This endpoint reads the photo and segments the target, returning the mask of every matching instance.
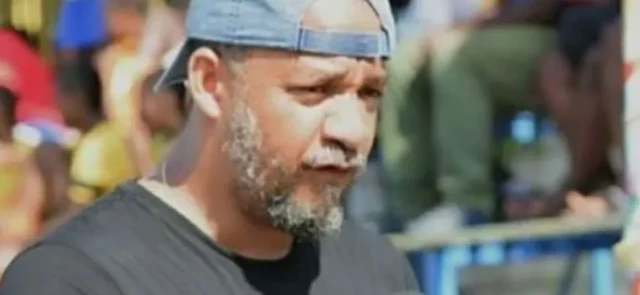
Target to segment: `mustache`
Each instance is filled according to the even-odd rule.
[[[302,162],[305,167],[311,168],[334,167],[345,169],[360,169],[366,166],[367,159],[366,155],[358,153],[354,151],[350,151],[343,147],[338,145],[326,145],[315,150],[304,157]]]

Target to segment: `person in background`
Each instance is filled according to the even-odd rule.
[[[570,12],[572,8],[593,5],[592,1],[552,0],[530,0],[526,1],[501,1],[501,9],[495,16],[476,24],[458,28],[427,37],[423,35],[400,46],[398,53],[389,65],[390,72],[388,88],[381,114],[380,136],[383,162],[390,192],[389,200],[393,213],[403,221],[416,220],[412,227],[418,232],[453,229],[486,220],[498,211],[506,210],[507,218],[560,214],[564,207],[564,196],[552,196],[539,202],[497,208],[493,168],[493,126],[495,117],[520,109],[539,109],[547,107],[547,102],[539,96],[538,71],[544,58],[557,44],[557,28],[564,14]]]
[[[42,177],[33,156],[31,147],[20,142],[14,138],[14,129],[16,122],[16,109],[18,98],[14,91],[0,83],[0,272],[5,268],[17,252],[29,241],[37,236],[40,231],[40,224],[45,195]]]
[[[399,16],[398,19],[399,40],[415,37],[417,35],[426,35],[451,28],[452,26],[467,23],[489,14],[492,9],[491,4],[498,2],[495,0],[412,0]]]
[[[184,39],[184,20],[187,7],[188,8],[189,0],[167,0],[162,3],[151,7],[145,20],[142,37],[138,54],[140,68],[136,71],[137,75],[133,77],[134,81],[134,86],[130,88],[128,96],[137,98],[141,96],[140,89],[137,85],[143,84],[145,79],[162,69],[164,64],[171,60]],[[130,128],[126,137],[135,163],[139,171],[148,171],[153,161],[151,151],[151,139],[149,131],[140,126],[137,128]]]
[[[553,19],[553,15],[561,6],[560,0],[535,0],[506,9],[489,21],[470,26],[455,28],[432,35],[417,35],[401,44],[389,64],[389,82],[381,110],[380,133],[379,137],[391,212],[403,225],[415,220],[418,227],[408,226],[420,232],[429,231],[446,231],[488,220],[495,212],[495,195],[492,169],[493,159],[492,138],[494,117],[504,110],[535,106],[530,97],[535,85],[535,75],[539,60],[553,45],[555,37],[553,29],[544,25]]]
[[[41,173],[45,191],[45,196],[41,218],[41,222],[45,231],[61,217],[66,215],[69,212],[70,206],[67,193],[70,182],[69,177],[70,153],[69,148],[77,139],[64,146],[50,142],[46,142],[39,145],[34,149],[33,153],[37,167]]]
[[[623,205],[615,198],[616,194],[606,197],[609,186],[622,186],[621,124],[622,120],[621,106],[623,83],[622,77],[621,34],[619,17],[621,4],[617,1],[605,1],[597,4],[576,8],[565,16],[559,27],[560,41],[557,47],[546,55],[542,62],[539,73],[539,80],[542,98],[566,137],[571,153],[571,174],[567,182],[566,189],[575,191],[569,194],[566,201],[570,210],[578,213],[582,211],[594,212],[592,204],[599,209],[619,207]],[[583,198],[590,194],[594,194],[600,198]],[[600,210],[601,215],[608,210]]]
[[[148,130],[144,128],[139,116],[140,90],[139,77],[148,71],[143,66],[144,60],[139,58],[139,49],[143,34],[143,29],[149,6],[149,0],[107,0],[105,6],[107,28],[111,41],[97,56],[97,64],[104,91],[103,96],[103,108],[107,119],[122,130],[122,140],[127,147],[138,173],[142,174],[152,169],[153,163],[150,157],[145,156],[148,152],[148,145],[139,143],[138,140],[149,138]]]
[[[65,147],[71,144],[73,140],[73,134],[66,129],[63,123],[62,117],[54,99],[55,89],[53,74],[50,67],[41,59],[36,50],[11,29],[3,27],[0,31],[0,79],[1,85],[9,89],[15,99],[15,107],[13,133],[13,142],[19,146],[21,150],[28,150],[30,162],[38,172],[38,181],[34,180],[33,189],[43,189],[44,195],[37,206],[40,213],[37,219],[40,226],[56,214],[59,200],[65,200],[67,183],[65,176],[68,169],[68,159]]]
[[[569,173],[560,187],[545,198],[534,198],[507,203],[506,211],[508,215],[523,218],[564,214],[594,216],[598,217],[625,207],[626,198],[622,192],[623,180],[621,145],[622,99],[623,79],[619,17],[620,11],[620,0],[590,1],[568,0],[557,22],[558,42],[541,60],[538,70],[536,88],[545,109],[558,126],[567,143],[569,154]]]
[[[167,53],[181,44],[184,40],[184,24],[185,14],[189,4],[189,0],[165,0],[164,3],[155,6],[151,8],[145,20],[143,38],[140,44],[139,53],[141,58],[145,59],[147,69],[145,74],[152,73],[162,68],[162,63],[159,63]]]
[[[71,169],[72,159],[78,148],[86,138],[89,133],[104,120],[101,97],[102,91],[100,79],[92,63],[83,62],[79,60],[75,60],[62,64],[58,65],[56,75],[57,97],[57,103],[61,111],[66,125],[80,133],[78,141],[71,149],[71,156],[69,161],[68,168],[63,175],[67,178],[64,195],[64,199],[59,206],[62,208],[63,213],[61,218],[76,211],[80,207],[76,204],[81,203],[75,200],[79,195],[72,193],[80,185],[71,178],[69,171]]]
[[[159,71],[144,79],[142,86],[141,117],[147,128],[151,131],[152,137],[152,142],[158,142],[154,146],[159,147],[163,150],[166,142],[175,137],[182,127],[184,123],[184,118],[187,111],[187,104],[185,103],[186,95],[184,85],[180,84],[172,85],[172,87],[158,91],[154,91],[153,86],[161,77],[163,71]],[[154,158],[158,159],[158,152],[153,153],[154,149],[152,147],[152,155],[155,154]]]
[[[9,28],[0,28],[0,67],[12,69],[13,75],[12,80],[13,90],[19,99],[16,106],[16,120],[21,123],[26,123],[44,133],[50,130],[62,125],[62,119],[60,113],[56,107],[54,97],[55,90],[53,77],[51,68],[38,54],[35,48],[31,47],[29,43],[13,30]]]
[[[54,41],[56,52],[56,57],[55,62],[57,64],[78,59],[85,60],[91,60],[95,54],[108,40],[103,0],[64,0],[60,2],[55,29]]]
[[[70,200],[77,208],[81,208],[91,203],[100,196],[110,191],[118,184],[123,181],[140,176],[133,163],[123,140],[123,131],[113,122],[101,118],[99,104],[95,98],[82,93],[68,93],[60,97],[60,104],[73,106],[64,111],[68,123],[82,129],[84,134],[74,151],[71,161],[70,175],[72,182],[68,193]],[[151,87],[157,74],[145,80],[141,105],[141,119],[152,135],[151,153],[155,161],[163,156],[172,138],[181,129],[183,118],[182,105],[178,94],[174,91],[153,92]],[[85,73],[90,69],[76,68],[74,76],[67,76],[68,82],[73,83],[80,77],[90,77],[91,73]],[[94,87],[82,86],[95,95]],[[99,82],[94,74],[93,82],[83,84],[90,85]]]

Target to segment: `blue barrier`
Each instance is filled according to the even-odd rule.
[[[553,224],[553,220],[547,220],[545,224],[535,226],[521,225],[501,225],[492,230],[489,226],[476,234],[470,229],[459,235],[469,235],[473,237],[457,237],[453,234],[449,237],[421,241],[408,237],[397,236],[394,242],[402,249],[408,252],[409,259],[416,272],[417,277],[423,291],[430,295],[459,295],[459,270],[469,266],[490,266],[502,264],[521,263],[545,257],[566,257],[570,259],[570,266],[567,271],[566,278],[562,279],[558,290],[558,294],[567,294],[579,255],[589,255],[590,295],[615,295],[614,272],[614,263],[612,247],[621,237],[621,221],[613,220],[606,226],[579,225],[575,222],[567,223],[566,230],[562,229],[563,223]],[[521,228],[523,232],[520,237],[516,231]],[[511,233],[503,233],[504,229],[508,229]],[[549,229],[552,224],[557,229]]]
[[[591,295],[609,295],[614,294],[614,269],[611,248],[620,238],[620,232],[606,232],[550,239],[528,240],[509,242],[490,242],[471,245],[457,245],[421,252],[414,252],[409,254],[409,258],[416,272],[423,290],[433,295],[457,295],[459,282],[458,277],[458,271],[462,268],[474,265],[481,266],[488,266],[509,263],[520,263],[539,258],[554,256],[568,256],[585,253],[589,254],[590,270]]]

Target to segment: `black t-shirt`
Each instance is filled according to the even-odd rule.
[[[132,181],[122,186],[19,255],[6,272],[0,284],[0,295],[156,295],[201,294],[248,295],[255,294],[278,295],[387,295],[417,289],[417,284],[405,258],[384,239],[346,222],[339,235],[325,238],[318,242],[297,242],[286,257],[276,261],[258,261],[235,256],[220,249],[190,222],[149,192]]]

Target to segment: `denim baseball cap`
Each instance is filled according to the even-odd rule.
[[[223,44],[281,49],[292,51],[343,56],[388,58],[395,44],[395,25],[388,0],[361,0],[368,2],[377,15],[381,25],[381,31],[341,31],[307,28],[302,25],[302,20],[306,11],[314,2],[324,0],[191,0],[186,19],[186,29],[187,39],[181,46],[173,61],[163,74],[155,86],[156,90],[171,84],[183,81],[187,75],[187,61],[194,48],[194,40],[208,41]]]

